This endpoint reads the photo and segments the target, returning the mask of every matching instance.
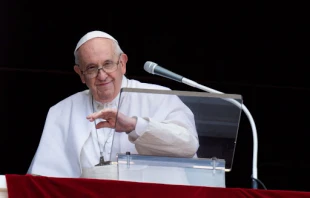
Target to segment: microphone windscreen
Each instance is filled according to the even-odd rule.
[[[154,68],[158,65],[155,63],[150,61],[146,61],[146,63],[144,65],[144,70],[148,72],[149,73],[154,74]]]

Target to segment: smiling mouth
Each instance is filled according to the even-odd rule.
[[[98,86],[105,86],[111,83],[112,82],[106,82],[108,83],[102,83],[96,85]]]

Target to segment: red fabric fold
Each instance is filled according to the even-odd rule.
[[[223,188],[203,187],[193,186],[173,185],[149,183],[144,183],[125,181],[106,180],[78,178],[59,178],[38,176],[24,175],[7,174],[6,178],[9,198],[32,197],[30,198],[43,197],[72,197],[76,198],[83,197],[90,197],[95,198],[99,197],[104,198],[106,197],[111,198],[160,198],[170,197],[185,198],[215,198],[213,197],[220,198],[224,197],[231,198],[271,198],[275,197],[280,198],[310,198],[310,192],[287,191],[273,190],[260,190],[236,188]]]

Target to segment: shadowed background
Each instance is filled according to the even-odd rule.
[[[308,53],[309,17],[304,5],[267,3],[215,3],[206,5],[190,2],[167,5],[159,2],[122,3],[90,2],[27,2],[19,0],[0,2],[0,53],[1,123],[0,148],[1,155],[0,174],[14,173],[25,174],[38,145],[49,107],[70,95],[86,88],[73,71],[74,60],[73,51],[78,40],[88,31],[97,30],[106,31],[116,38],[129,58],[127,66],[127,77],[146,82],[157,83],[178,90],[201,91],[176,82],[146,73],[143,69],[145,61],[153,61],[168,69],[206,86],[223,92],[242,95],[244,103],[248,108],[253,116],[257,126],[259,143],[258,166],[258,178],[263,181],[268,189],[281,189],[310,191],[307,180],[310,175],[307,168],[310,164],[309,155],[309,131],[308,120],[310,88],[307,68],[309,64]],[[232,172],[226,175],[227,187],[251,187],[252,151],[252,131],[247,117],[242,113]]]

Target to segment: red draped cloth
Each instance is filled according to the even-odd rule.
[[[199,186],[171,185],[165,184],[145,183],[122,181],[78,178],[59,178],[38,176],[24,175],[7,174],[6,177],[8,193],[9,198],[14,198],[29,197],[33,198],[40,197],[55,197],[59,198],[64,197],[73,197],[71,198],[87,197],[98,198],[96,197],[107,198],[164,198],[166,197],[187,198],[245,198],[310,198],[310,192],[287,191],[273,190],[257,190],[253,189],[231,188],[197,187]]]

